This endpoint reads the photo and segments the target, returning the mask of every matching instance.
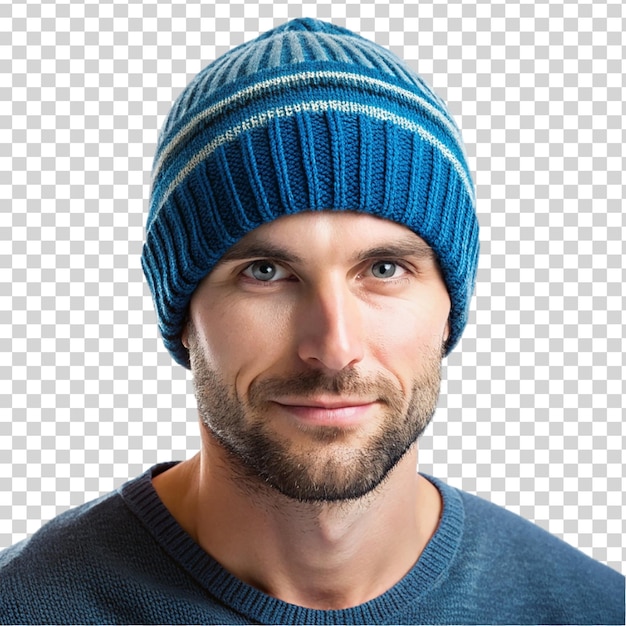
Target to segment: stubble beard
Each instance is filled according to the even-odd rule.
[[[441,355],[435,352],[424,357],[422,372],[414,381],[409,398],[395,383],[381,375],[365,378],[350,368],[332,377],[313,369],[288,377],[261,380],[250,385],[247,399],[243,401],[207,362],[193,331],[190,335],[190,358],[194,379],[195,394],[202,427],[225,449],[233,475],[241,486],[274,489],[290,499],[308,503],[344,502],[363,498],[382,485],[391,471],[414,445],[430,422],[435,411],[441,382]],[[307,429],[305,434],[310,445],[300,445],[288,440],[272,430],[271,421],[263,418],[272,412],[271,399],[275,397],[311,397],[321,393],[366,398],[377,397],[383,409],[376,430],[358,445],[350,441],[354,434],[343,429],[324,427]]]

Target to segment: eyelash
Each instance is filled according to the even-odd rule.
[[[281,262],[275,261],[271,259],[259,259],[249,263],[242,271],[241,275],[248,279],[253,281],[258,284],[270,285],[279,281],[273,280],[269,280],[265,281],[257,279],[253,276],[248,276],[244,273],[250,270],[257,264],[264,264],[271,265],[277,268],[279,268],[285,271],[288,271],[286,267]]]
[[[362,279],[372,277],[377,278],[381,281],[390,282],[399,282],[407,279],[406,273],[413,273],[416,271],[405,263],[398,260],[390,259],[374,259],[369,261],[366,269],[358,274],[358,278]],[[282,262],[271,260],[273,259],[258,259],[247,264],[241,272],[241,275],[245,278],[255,282],[255,284],[264,285],[271,285],[284,279],[273,280],[271,279],[266,281],[258,279],[253,276],[246,275],[245,272],[250,271],[254,265],[264,263],[272,265],[285,271],[290,271]],[[375,265],[386,263],[393,264],[404,272],[399,276],[393,276],[386,278],[381,278],[373,276],[372,271]]]
[[[369,275],[372,275],[373,269],[377,264],[382,264],[389,263],[399,268],[404,272],[399,276],[395,275],[387,278],[374,277],[387,282],[396,282],[407,278],[406,273],[409,273],[411,271],[406,264],[397,260],[389,259],[378,259],[370,262],[367,270],[369,273]]]

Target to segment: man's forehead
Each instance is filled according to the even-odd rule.
[[[280,260],[288,251],[290,258],[283,260],[301,261],[314,241],[315,233],[321,231],[326,236],[335,234],[342,248],[350,246],[355,257],[375,257],[379,248],[380,255],[409,256],[428,258],[436,258],[435,253],[425,240],[405,226],[392,221],[369,215],[350,212],[328,212],[306,212],[282,217],[261,226],[248,233],[225,252],[220,262],[257,257],[270,257]],[[345,237],[346,233],[351,237],[349,242]],[[323,222],[321,229],[316,228]]]

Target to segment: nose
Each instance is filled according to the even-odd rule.
[[[301,360],[314,367],[337,371],[353,366],[362,360],[364,355],[362,307],[356,294],[352,293],[346,284],[339,279],[312,288],[302,303],[301,315],[298,320],[298,355]]]

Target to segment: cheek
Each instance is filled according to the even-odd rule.
[[[449,300],[442,298],[425,300],[419,306],[412,301],[402,301],[388,307],[384,310],[372,312],[368,320],[368,324],[373,349],[379,360],[391,370],[405,369],[412,375],[418,373],[424,357],[435,354],[439,356],[444,342],[449,312]]]
[[[288,317],[284,308],[277,306],[259,306],[258,302],[249,302],[240,300],[231,304],[223,300],[221,306],[213,309],[205,309],[194,316],[194,322],[207,363],[214,369],[218,370],[225,381],[245,384],[270,365],[284,345],[287,334]]]

